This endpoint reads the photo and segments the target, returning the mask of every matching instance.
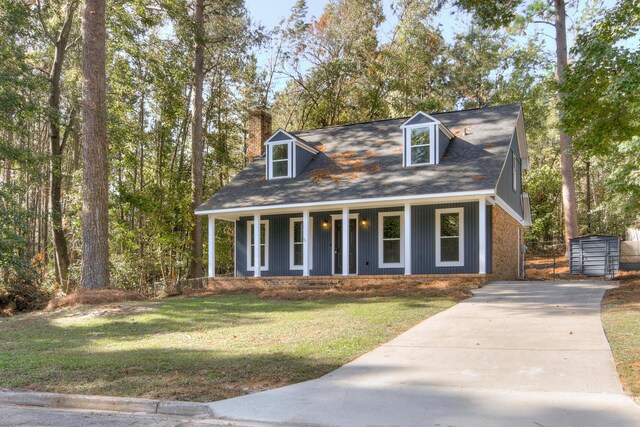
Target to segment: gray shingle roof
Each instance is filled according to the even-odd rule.
[[[402,167],[402,131],[400,127],[408,118],[402,118],[350,125],[344,125],[289,133],[320,151],[297,177],[290,179],[265,180],[265,157],[253,161],[228,184],[200,206],[196,211],[266,206],[297,203],[308,203],[357,199],[419,195],[495,189],[521,109],[519,103],[464,111],[430,114],[445,125],[456,137],[450,144],[440,164],[415,167]]]

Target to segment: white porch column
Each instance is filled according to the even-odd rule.
[[[349,208],[343,208],[342,211],[342,276],[349,276]]]
[[[215,219],[211,214],[208,217],[208,278],[215,278]]]
[[[261,234],[261,214],[255,214],[254,217],[254,277],[261,277],[261,240],[260,242]]]
[[[411,205],[407,203],[404,207],[404,275],[412,275],[412,262],[411,264],[412,257],[411,244],[412,246],[411,221]]]
[[[309,253],[309,211],[304,209],[303,214],[302,230],[303,236],[303,276],[309,276],[309,268],[310,264]]]
[[[486,274],[486,257],[487,241],[486,218],[486,196],[480,196],[479,199],[479,254],[478,258],[479,264],[479,274]]]

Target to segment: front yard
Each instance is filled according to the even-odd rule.
[[[323,375],[397,335],[426,318],[454,305],[454,301],[445,298],[395,297],[352,299],[327,299],[307,301],[288,301],[264,299],[251,295],[228,295],[196,298],[177,298],[155,301],[133,302],[97,307],[87,307],[53,313],[34,313],[0,320],[0,387],[26,390],[142,397],[182,400],[211,401],[311,379]]]
[[[603,300],[602,320],[605,331],[613,352],[619,374],[626,391],[637,399],[640,398],[640,274],[631,272],[620,273],[620,287],[608,291]]]

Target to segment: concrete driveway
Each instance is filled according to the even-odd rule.
[[[501,282],[491,284],[475,292],[475,296],[421,323],[398,337],[322,378],[282,388],[212,403],[211,407],[216,416],[238,420],[249,420],[275,424],[360,426],[640,426],[640,407],[623,392],[600,318],[600,302],[605,290],[612,286],[611,282]]]

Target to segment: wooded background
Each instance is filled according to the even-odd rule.
[[[246,163],[246,125],[248,112],[257,107],[270,108],[274,127],[292,130],[413,115],[416,111],[435,112],[512,103],[523,103],[531,165],[523,183],[531,198],[533,225],[527,231],[527,240],[562,240],[573,235],[597,233],[620,234],[626,226],[640,226],[640,58],[638,38],[640,5],[634,0],[622,0],[605,9],[599,1],[579,4],[570,1],[394,0],[392,35],[382,42],[378,31],[385,21],[381,0],[330,0],[320,17],[309,18],[305,1],[298,1],[287,18],[273,29],[255,25],[242,0],[107,0],[103,22],[88,19],[87,8],[105,7],[104,0],[0,0],[0,287],[23,286],[27,283],[68,292],[78,287],[117,287],[149,292],[155,282],[202,276],[202,224],[193,216],[193,208],[228,182]],[[435,21],[444,6],[453,13],[464,10],[470,18],[469,26],[447,41]],[[232,270],[231,226],[221,222],[217,246],[217,268],[222,272]],[[102,117],[91,84],[102,69],[106,75],[106,113]],[[107,230],[88,226],[102,212]],[[104,63],[100,63],[100,39],[106,47]],[[574,41],[567,53],[567,38]]]

